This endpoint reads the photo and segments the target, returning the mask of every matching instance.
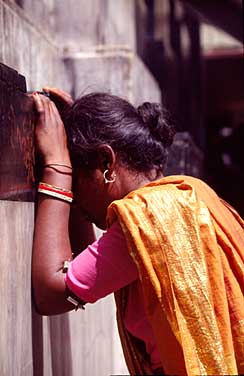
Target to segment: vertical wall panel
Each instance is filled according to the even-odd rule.
[[[31,321],[31,261],[32,239],[34,216],[34,203],[0,201],[0,233],[1,245],[0,268],[1,272],[0,285],[0,376],[23,376],[32,375],[32,344]]]

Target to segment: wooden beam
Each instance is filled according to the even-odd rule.
[[[0,199],[4,200],[25,201],[34,201],[34,121],[33,102],[26,94],[26,85],[25,78],[16,71],[0,63],[0,148],[1,152],[0,165]]]
[[[227,0],[223,1],[215,0],[204,0],[206,1],[198,0],[180,0],[193,11],[198,13],[202,17],[208,21],[215,26],[221,29],[242,43],[243,43],[243,12],[242,5],[241,1],[237,0]]]

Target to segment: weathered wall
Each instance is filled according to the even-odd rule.
[[[60,47],[54,44],[52,36],[47,33],[44,26],[42,28],[43,20],[40,15],[39,23],[32,23],[32,16],[28,17],[23,10],[17,6],[14,2],[10,0],[6,1],[0,0],[0,62],[1,62],[17,70],[26,77],[27,85],[29,90],[34,90],[41,87],[46,84],[60,86],[66,88],[67,86],[66,82],[65,67],[60,56]],[[34,3],[37,4],[42,2],[40,1]]]
[[[160,101],[160,93],[157,85],[143,64],[135,54],[135,39],[134,0],[101,0],[85,1],[71,0],[67,1],[51,0],[40,1],[28,0],[17,1],[23,6],[19,7],[11,0],[0,0],[0,61],[17,70],[26,77],[28,90],[40,89],[44,85],[53,85],[70,91],[74,96],[93,90],[105,90],[128,98],[138,104],[145,100]],[[88,305],[85,312],[78,312],[51,318],[41,318],[33,312],[31,317],[31,307],[30,270],[34,207],[33,203],[6,201],[2,200],[0,206],[2,252],[0,266],[4,273],[0,280],[2,309],[0,313],[1,330],[0,349],[0,376],[22,376],[30,375],[59,376],[127,374],[118,337],[115,319],[115,308],[112,295],[93,305]],[[0,109],[0,127],[5,127],[4,116]]]
[[[31,301],[30,296],[31,286],[30,279],[31,257],[31,248],[34,218],[34,208],[32,203],[26,202],[14,202],[0,201],[0,228],[1,250],[0,269],[1,267],[0,288],[0,304],[1,308],[0,313],[0,376],[32,375],[33,368],[32,359],[31,309]]]
[[[86,51],[95,46],[103,45],[127,46],[134,50],[136,49],[135,36],[135,4],[134,0],[93,0],[88,2],[85,0],[68,0],[62,1],[48,0],[36,2],[35,0],[22,0],[22,7],[35,23],[51,35],[56,44],[61,45],[70,50],[77,50],[77,48]]]

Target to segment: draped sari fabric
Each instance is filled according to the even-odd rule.
[[[151,183],[127,195],[124,199],[112,202],[108,210],[108,224],[112,223],[118,218],[127,241],[129,253],[136,263],[143,292],[145,308],[150,323],[153,329],[165,374],[178,375],[235,375],[244,374],[244,222],[233,208],[219,198],[214,191],[199,179],[185,176],[170,176]],[[132,336],[126,330],[123,322],[128,287],[115,293],[118,325],[128,369],[132,375],[150,373],[148,365],[141,350]]]

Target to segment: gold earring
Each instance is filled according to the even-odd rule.
[[[103,174],[104,178],[105,185],[106,184],[115,182],[116,178],[116,175],[113,171],[111,175],[112,179],[110,181],[106,176],[106,175],[109,171],[110,170],[105,170]]]

